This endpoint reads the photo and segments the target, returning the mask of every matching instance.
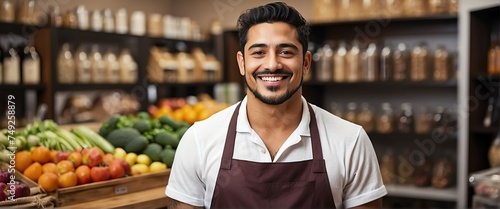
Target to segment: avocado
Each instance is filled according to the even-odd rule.
[[[143,150],[143,154],[145,154],[153,161],[159,161],[160,159],[160,153],[162,152],[163,148],[162,146],[156,143],[151,143]]]
[[[133,128],[123,128],[119,129],[116,129],[110,132],[106,138],[110,143],[116,147],[119,147],[124,148],[132,141],[139,136],[141,136],[141,133],[137,130]]]
[[[143,133],[149,130],[150,130],[151,126],[149,122],[149,121],[141,119],[136,122],[135,123],[133,127],[133,128],[137,129],[140,133]]]
[[[125,146],[124,149],[127,153],[132,152],[139,154],[141,154],[146,147],[147,147],[149,143],[148,139],[144,136],[140,135],[141,136],[136,137]]]
[[[174,149],[178,146],[179,140],[178,134],[166,131],[162,131],[158,133],[157,133],[154,138],[154,142],[159,144],[163,146],[167,146],[168,145],[172,147]]]
[[[183,124],[181,122],[177,121],[173,118],[167,115],[163,115],[158,118],[158,119],[162,125],[168,125],[172,127],[175,130],[183,126]]]
[[[167,146],[160,154],[160,158],[161,162],[165,163],[169,169],[170,167],[171,169],[174,160],[175,154],[175,150],[173,149],[169,146]]]

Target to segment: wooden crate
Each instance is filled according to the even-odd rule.
[[[57,200],[56,207],[71,205],[98,200],[131,193],[147,190],[154,188],[163,187],[167,185],[170,172],[169,168],[167,171],[156,172],[127,177],[99,182],[96,182],[78,186],[58,189],[53,194]]]

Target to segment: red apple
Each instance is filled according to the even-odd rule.
[[[92,167],[91,170],[91,174],[90,174],[93,181],[94,182],[104,181],[110,179],[110,173],[108,167]]]
[[[8,183],[10,181],[10,177],[11,175],[6,169],[5,171],[1,171],[0,174],[0,182],[4,183]]]
[[[116,159],[113,161],[115,161],[121,164],[124,169],[126,175],[131,175],[132,173],[130,164],[125,161],[126,160],[120,159]]]
[[[15,192],[14,197],[15,195],[15,198],[25,197],[30,196],[30,190],[29,186],[21,182],[17,182],[14,187],[15,187],[14,192]]]
[[[7,184],[6,184],[2,182],[0,182],[0,201],[3,201],[7,199],[8,197],[8,188]]]

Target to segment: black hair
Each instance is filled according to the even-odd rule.
[[[249,9],[244,13],[239,16],[237,23],[238,32],[240,43],[240,50],[244,55],[244,47],[247,41],[247,36],[249,28],[257,24],[263,23],[284,22],[292,25],[296,27],[298,40],[302,44],[303,50],[303,54],[305,54],[308,48],[309,34],[309,26],[307,22],[297,10],[283,2],[275,2]]]

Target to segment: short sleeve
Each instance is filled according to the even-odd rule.
[[[361,127],[359,133],[348,161],[347,168],[347,183],[344,189],[344,206],[347,208],[358,206],[375,200],[382,197],[388,193],[383,183],[377,158],[374,148],[367,134]]]
[[[172,166],[168,183],[165,192],[167,196],[178,201],[195,206],[203,207],[204,203],[205,187],[204,183],[201,181],[200,150],[198,143],[196,141],[196,133],[195,135],[196,124],[194,124],[184,134],[176,150],[174,161]]]

